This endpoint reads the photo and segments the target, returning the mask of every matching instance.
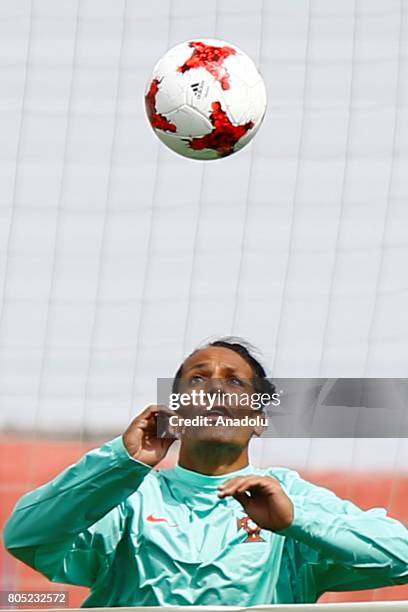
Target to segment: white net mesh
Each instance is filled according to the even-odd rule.
[[[157,377],[171,377],[186,354],[205,338],[234,333],[259,345],[274,376],[406,377],[408,372],[407,209],[408,183],[408,8],[406,0],[312,0],[293,3],[263,0],[156,1],[90,0],[55,2],[48,0],[3,0],[0,8],[0,419],[5,431],[60,432],[77,437],[121,432],[133,415],[155,396]],[[146,80],[156,59],[174,43],[200,36],[220,38],[238,45],[256,61],[267,83],[268,113],[259,134],[248,148],[225,161],[196,164],[168,152],[154,137],[145,119],[142,96]],[[396,473],[407,465],[408,448],[405,440],[326,440],[256,442],[252,451],[257,462],[309,467],[333,465],[333,469],[386,469]]]
[[[385,1],[275,3],[218,1],[200,5],[182,1],[152,3],[147,7],[135,2],[42,2],[3,2],[1,8],[1,207],[0,399],[4,426],[105,430],[126,422],[131,412],[152,398],[156,376],[170,376],[181,358],[202,339],[233,332],[247,338],[261,348],[275,376],[405,376],[407,372],[406,267],[407,124],[406,3]],[[145,120],[142,97],[145,80],[155,60],[175,42],[203,34],[234,41],[258,63],[267,83],[269,100],[267,119],[253,144],[235,157],[214,164],[194,163],[171,154],[155,140]]]
[[[407,280],[408,113],[407,2],[384,0],[284,2],[222,0],[197,3],[181,0],[148,2],[99,0],[55,2],[48,0],[3,0],[0,7],[0,416],[4,430],[79,436],[121,432],[131,416],[154,398],[156,378],[172,376],[182,358],[204,339],[232,333],[246,337],[263,351],[266,363],[274,376],[407,376]],[[198,36],[217,37],[237,44],[256,61],[267,83],[269,103],[265,123],[251,146],[229,159],[214,163],[194,163],[171,154],[154,138],[146,121],[142,101],[145,80],[158,57],[172,44]],[[406,440],[305,440],[255,442],[252,452],[257,463],[289,463],[301,468],[402,470],[408,461]]]

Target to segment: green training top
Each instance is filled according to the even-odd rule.
[[[184,605],[248,605],[315,602],[322,592],[371,588],[408,583],[408,531],[401,523],[387,516],[383,508],[363,511],[352,503],[338,498],[332,492],[302,480],[296,472],[282,468],[257,469],[252,466],[221,476],[208,476],[179,467],[158,471],[130,457],[120,436],[89,453],[50,482],[23,496],[19,501],[5,527],[4,542],[11,554],[56,582],[87,586],[92,590],[82,607]],[[295,519],[290,527],[277,533],[258,528],[234,498],[218,499],[217,486],[236,475],[268,475],[277,478],[295,506]]]

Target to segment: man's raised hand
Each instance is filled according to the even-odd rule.
[[[146,409],[133,420],[122,436],[123,442],[128,452],[133,458],[153,467],[164,458],[169,448],[175,439],[170,437],[162,438],[158,438],[157,415],[170,416],[175,413],[165,406],[157,405],[149,405]]]

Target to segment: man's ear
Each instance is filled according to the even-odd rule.
[[[254,435],[258,437],[259,437],[263,434],[262,433],[268,429],[267,425],[266,425],[259,424],[254,427]],[[259,410],[256,414],[261,418],[265,418],[266,416],[263,410]]]
[[[258,425],[254,427],[254,432],[255,436],[259,437],[261,436],[263,432],[267,430],[267,426],[263,425]]]

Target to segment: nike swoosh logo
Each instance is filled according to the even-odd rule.
[[[146,518],[148,521],[156,523],[160,522],[164,522],[168,524],[171,527],[177,527],[177,525],[175,524],[170,524],[167,518],[156,517],[152,514],[149,514]]]

